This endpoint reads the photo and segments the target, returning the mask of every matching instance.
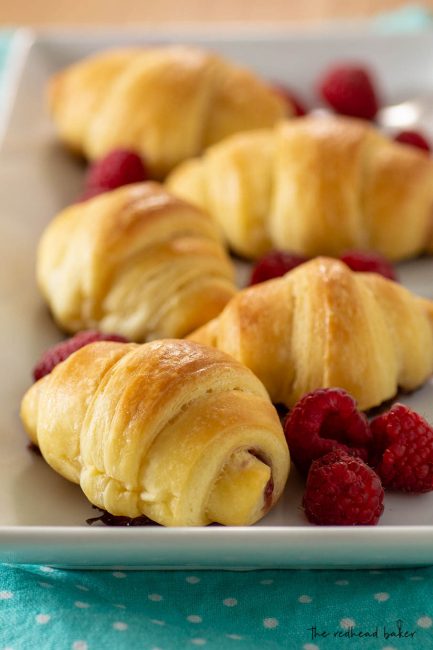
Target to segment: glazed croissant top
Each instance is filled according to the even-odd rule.
[[[250,368],[265,385],[273,401],[291,406],[306,393],[318,388],[339,387],[345,389],[355,397],[361,409],[369,409],[394,396],[399,388],[409,391],[421,385],[433,373],[433,302],[415,296],[400,285],[374,273],[354,273],[341,261],[325,258],[317,258],[298,267],[280,278],[262,283],[241,291],[228,304],[219,317],[192,334],[189,338],[222,349]]]
[[[291,113],[289,104],[253,73],[226,60],[215,54],[190,46],[165,46],[107,51],[90,57],[71,66],[53,77],[49,89],[49,106],[60,137],[69,147],[91,159],[98,159],[116,147],[132,148],[143,154],[154,178],[161,178],[180,161],[198,154],[208,146],[235,132],[272,125],[278,120]]]
[[[167,186],[177,194],[207,209],[221,225],[230,247],[242,255],[252,258],[259,257],[271,248],[286,249],[310,256],[321,255],[338,256],[347,249],[374,250],[393,260],[408,258],[433,249],[432,221],[433,215],[433,162],[425,152],[393,141],[365,122],[348,118],[311,116],[281,123],[272,130],[261,130],[233,136],[209,149],[202,158],[182,163],[168,179]]]
[[[46,461],[64,477],[79,484],[90,502],[112,514],[133,517],[144,515],[165,526],[196,526],[217,522],[227,525],[248,525],[260,519],[278,499],[284,487],[289,469],[289,455],[279,418],[263,386],[250,371],[224,353],[188,341],[166,340],[141,345],[101,342],[84,346],[30,388],[22,401],[21,416],[32,441],[38,445]]]
[[[235,292],[232,265],[223,248],[217,227],[208,215],[170,195],[157,183],[145,183],[126,186],[66,208],[48,225],[40,241],[37,258],[37,275],[39,286],[58,324],[69,333],[91,328],[118,333],[138,342],[160,337],[182,337],[218,314]]]

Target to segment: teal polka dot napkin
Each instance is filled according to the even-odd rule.
[[[175,650],[201,648],[205,650],[295,650],[362,649],[433,649],[433,569],[353,571],[256,571],[249,572],[189,571],[68,571],[45,566],[21,566],[3,565],[0,569],[0,647],[4,650],[118,650]]]

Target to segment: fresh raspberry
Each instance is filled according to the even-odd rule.
[[[279,277],[296,267],[308,261],[306,257],[288,252],[275,250],[268,253],[264,256],[254,265],[250,279],[250,285],[257,284],[276,277]]]
[[[303,474],[307,474],[312,462],[330,452],[336,450],[341,450],[367,460],[371,441],[371,433],[366,416],[357,410],[357,405],[354,399],[344,390],[337,388],[317,389],[305,395],[301,399],[287,415],[284,425],[285,435],[293,462]]]
[[[303,104],[295,93],[291,89],[284,85],[279,83],[274,83],[272,87],[275,92],[293,108],[295,117],[300,117],[306,115],[307,111]]]
[[[379,106],[377,95],[371,75],[369,71],[363,67],[357,65],[345,64],[333,66],[322,78],[319,84],[319,92],[322,97],[336,112],[341,114],[370,120],[374,119],[378,110]]]
[[[430,153],[431,148],[429,143],[425,136],[419,132],[413,131],[402,131],[394,137],[395,141],[413,146]]]
[[[373,437],[373,447],[371,463],[381,478],[384,487],[405,492],[425,492],[433,490],[433,428],[417,413],[402,404],[395,404],[389,411],[373,419],[371,423],[371,429]]]
[[[44,353],[33,371],[33,377],[35,381],[50,373],[54,367],[67,358],[74,352],[88,344],[98,341],[104,341],[127,342],[127,339],[122,336],[114,334],[107,334],[94,330],[89,330],[80,332],[74,336],[51,347]]]
[[[86,189],[92,188],[96,188],[107,191],[129,184],[148,180],[149,176],[148,171],[141,157],[134,151],[123,149],[115,149],[101,159],[92,164],[87,173],[85,184]]]
[[[384,508],[383,503],[384,493],[379,476],[360,459],[349,455],[340,450],[329,453],[312,464],[308,476],[303,501],[306,516],[311,523],[322,525],[373,525],[377,524]]]
[[[358,272],[374,272],[379,274],[390,280],[398,281],[396,273],[391,263],[382,256],[376,253],[354,250],[347,251],[340,256],[340,259],[352,270]]]

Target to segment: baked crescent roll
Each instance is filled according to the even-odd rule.
[[[271,126],[278,120],[291,113],[291,106],[268,85],[253,73],[228,61],[213,53],[189,46],[165,46],[107,51],[90,57],[73,65],[57,74],[51,81],[49,88],[49,106],[60,137],[69,147],[91,159],[100,158],[114,148],[123,147],[134,149],[143,155],[154,178],[162,177],[180,161],[198,154],[208,146],[235,132]]]
[[[101,342],[90,344],[77,351],[29,389],[22,402],[21,417],[32,441],[37,444],[49,465],[67,479],[79,484],[90,502],[114,515],[133,517],[144,515],[165,526],[197,526],[216,522],[226,525],[249,525],[261,518],[280,498],[289,470],[289,453],[278,416],[263,386],[252,372],[222,352],[192,342],[168,339],[142,345]]]
[[[398,284],[373,273],[353,273],[343,262],[326,258],[317,258],[298,267],[280,278],[250,287],[237,294],[218,317],[191,335],[190,339],[214,346],[228,353],[251,369],[267,388],[273,402],[293,406],[305,393],[319,388],[338,387],[345,389],[355,397],[361,409],[369,409],[394,396],[399,388],[410,391],[422,385],[433,371],[433,302],[417,297]]]
[[[375,250],[393,261],[415,256],[427,250],[433,252],[432,220],[433,216],[433,162],[425,152],[390,140],[366,122],[347,118],[311,116],[281,123],[274,128],[235,135],[212,147],[200,159],[184,162],[168,178],[167,187],[175,193],[208,210],[221,225],[229,244],[234,251],[249,258],[259,257],[272,248],[285,249],[309,256],[323,255],[338,256],[347,249]]]
[[[217,226],[208,215],[169,194],[157,183],[143,183],[123,187],[69,207],[59,214],[47,227],[40,241],[37,257],[37,277],[39,286],[59,326],[70,333],[91,327],[107,332],[115,332],[139,342],[155,338],[182,337],[218,314],[235,292],[232,265],[222,246]]]

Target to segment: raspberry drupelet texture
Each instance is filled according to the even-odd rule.
[[[95,330],[89,330],[80,332],[74,336],[51,347],[43,354],[40,360],[33,370],[33,379],[37,381],[52,371],[54,367],[66,359],[74,352],[88,344],[99,341],[128,342],[126,338],[122,336],[114,334],[105,334]]]
[[[373,441],[371,459],[371,463],[380,477],[385,488],[407,492],[427,492],[433,490],[433,429],[422,416],[401,404],[395,404],[389,411],[372,419],[371,426]]]
[[[379,274],[390,280],[397,281],[397,276],[393,266],[387,259],[380,255],[375,253],[356,250],[350,250],[342,254],[340,258],[350,269],[356,272],[374,272]]]
[[[303,263],[309,260],[308,258],[294,253],[283,251],[275,250],[269,252],[258,261],[254,266],[251,274],[250,285],[257,284],[273,278],[282,276],[289,271]]]
[[[355,400],[344,390],[335,388],[317,390],[303,396],[286,417],[284,429],[291,457],[295,465],[303,475],[307,473],[313,461],[334,450],[341,450],[367,460],[371,441],[371,434],[368,421],[365,415],[358,411]]]
[[[92,190],[100,194],[97,190],[106,191],[112,190],[124,185],[149,180],[149,173],[142,158],[136,152],[125,149],[115,149],[102,158],[91,165],[87,173],[85,184],[87,193]]]
[[[376,89],[370,72],[365,68],[358,65],[342,64],[331,67],[319,82],[319,92],[322,98],[338,113],[349,116],[361,118],[368,120],[373,120],[378,112],[379,104]]]
[[[349,455],[341,449],[327,454],[312,464],[308,475],[305,493],[303,499],[303,506],[308,520],[312,523],[322,525],[376,525],[383,512],[384,493],[379,476],[360,459]]]
[[[425,151],[430,153],[431,148],[429,143],[425,136],[419,132],[413,131],[402,131],[394,137],[395,141],[402,143],[407,144]]]

